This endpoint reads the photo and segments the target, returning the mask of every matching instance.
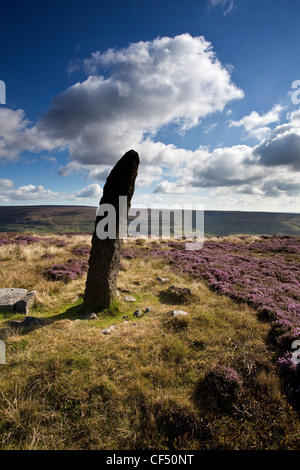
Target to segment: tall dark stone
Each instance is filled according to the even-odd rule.
[[[101,310],[108,307],[116,294],[118,272],[123,243],[123,240],[119,236],[119,196],[127,196],[127,217],[135,187],[135,181],[137,176],[139,163],[139,154],[133,150],[130,150],[120,159],[110,173],[104,186],[103,195],[100,201],[100,206],[103,204],[109,204],[115,207],[117,217],[116,230],[116,239],[99,239],[96,232],[96,227],[100,220],[105,218],[105,216],[96,216],[95,228],[92,239],[92,245],[89,262],[89,267],[87,277],[84,302],[84,307],[85,311]]]

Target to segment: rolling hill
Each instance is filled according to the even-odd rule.
[[[86,206],[44,206],[0,206],[0,228],[1,232],[10,232],[67,233],[71,232],[78,233],[92,233],[94,225],[96,211],[96,207]],[[237,234],[246,234],[257,235],[261,234],[270,235],[287,235],[300,236],[300,214],[264,212],[217,211],[205,211],[204,220],[205,234],[208,236],[225,236]]]

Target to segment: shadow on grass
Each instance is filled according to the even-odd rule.
[[[183,294],[179,294],[179,295],[171,291],[165,290],[161,290],[158,295],[158,296],[160,303],[167,305],[189,305],[193,297],[192,296],[190,297]]]
[[[0,339],[4,340],[11,336],[16,335],[24,336],[33,331],[50,325],[56,322],[64,320],[68,320],[72,321],[79,320],[83,320],[88,321],[84,318],[85,312],[83,301],[81,304],[67,307],[65,311],[53,315],[48,317],[34,317],[30,315],[24,316],[23,320],[33,318],[38,320],[31,325],[21,325],[23,324],[16,325],[18,321],[10,320],[6,322],[9,327],[0,329]],[[120,312],[118,306],[116,302],[112,302],[112,304],[110,308],[101,311],[96,313],[101,315],[100,320],[117,317]]]

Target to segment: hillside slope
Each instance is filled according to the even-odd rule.
[[[95,217],[96,207],[84,206],[2,206],[0,209],[0,232],[14,232],[65,233],[69,232],[82,233],[91,233],[93,230]],[[258,235],[262,234],[273,235],[287,235],[300,236],[300,214],[256,212],[222,211],[205,211],[205,235],[225,236],[237,234],[243,234]]]

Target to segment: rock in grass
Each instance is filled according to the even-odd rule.
[[[171,316],[176,317],[181,317],[186,316],[189,314],[185,311],[181,310],[173,310],[170,312]]]
[[[30,292],[26,289],[12,288],[2,288],[0,291],[0,311],[4,311],[16,313],[21,313],[26,315],[29,313],[29,309],[35,304],[36,296],[34,291]]]
[[[140,310],[136,310],[133,314],[134,317],[140,318],[142,315],[142,311]]]
[[[117,327],[114,325],[112,325],[108,328],[106,328],[101,331],[103,334],[107,335],[111,335],[113,330]]]
[[[97,320],[100,318],[94,313],[87,313],[83,315],[82,318],[84,320]]]
[[[154,311],[154,308],[152,307],[148,307],[144,310],[144,314],[146,314],[150,313]]]
[[[130,302],[136,302],[137,300],[134,296],[130,295],[126,296],[124,298],[125,301]]]
[[[165,283],[168,279],[166,278],[158,277],[155,279],[161,283]]]

